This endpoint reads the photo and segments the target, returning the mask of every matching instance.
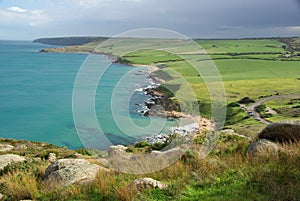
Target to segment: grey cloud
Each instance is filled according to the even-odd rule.
[[[51,4],[50,8],[45,10],[50,19],[46,26],[32,28],[32,37],[38,37],[64,35],[114,35],[132,29],[152,27],[171,29],[193,37],[213,37],[217,38],[230,37],[248,37],[285,35],[298,34],[296,29],[291,29],[287,27],[295,27],[300,25],[300,0],[254,0],[250,1],[238,0],[133,0],[61,0],[59,5]]]

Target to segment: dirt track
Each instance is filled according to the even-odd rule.
[[[261,117],[259,113],[257,111],[256,113],[255,107],[256,107],[263,104],[265,102],[276,99],[285,98],[300,98],[300,95],[281,95],[279,96],[271,96],[260,100],[256,102],[249,106],[244,106],[241,108],[245,109],[250,116],[251,117],[263,123],[268,124],[273,123]]]

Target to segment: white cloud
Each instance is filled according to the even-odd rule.
[[[76,3],[81,7],[84,8],[89,9],[93,8],[110,7],[119,7],[119,4],[122,3],[139,3],[143,1],[141,0],[72,0]]]
[[[7,9],[7,10],[18,13],[24,13],[28,11],[26,9],[22,9],[22,8],[15,6],[13,6]]]
[[[11,27],[16,26],[36,26],[46,24],[50,19],[46,14],[44,10],[36,9],[32,10],[28,10],[15,6],[5,9],[0,9],[0,25],[11,26]]]
[[[80,7],[87,9],[93,8],[97,8],[108,4],[109,0],[76,0],[74,1],[78,3]]]

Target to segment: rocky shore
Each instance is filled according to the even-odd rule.
[[[176,134],[180,137],[184,137],[189,135],[193,136],[206,130],[214,130],[214,124],[209,119],[203,118],[198,115],[193,115],[187,114],[173,110],[168,110],[164,108],[164,104],[165,106],[168,98],[166,95],[158,90],[157,89],[165,81],[154,76],[154,72],[160,69],[156,66],[151,65],[149,66],[145,66],[148,70],[145,72],[147,75],[147,85],[143,87],[136,89],[136,91],[143,92],[145,95],[149,96],[148,100],[143,103],[136,103],[142,106],[142,109],[137,111],[141,114],[139,115],[148,116],[159,116],[163,118],[177,120],[178,122],[182,120],[181,125],[168,128],[168,130],[157,134],[153,135],[138,137],[136,143],[144,141],[151,144],[160,143],[165,143],[172,135]],[[142,66],[144,65],[133,65],[136,66]],[[184,121],[187,123],[182,123]]]

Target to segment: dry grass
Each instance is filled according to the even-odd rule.
[[[36,178],[33,174],[27,173],[17,172],[15,173],[10,173],[5,176],[1,178],[1,182],[4,187],[3,191],[4,195],[8,196],[11,200],[31,199],[35,199],[38,197],[39,193],[39,186],[38,182]]]
[[[146,174],[138,175],[127,174],[115,172],[99,171],[94,182],[86,185],[72,185],[67,187],[59,186],[55,184],[45,184],[43,181],[44,172],[47,165],[44,161],[13,165],[4,171],[1,179],[0,192],[6,195],[6,200],[34,199],[37,200],[122,200],[126,201],[137,200],[293,200],[298,201],[300,197],[300,143],[296,144],[283,144],[277,156],[251,157],[247,157],[246,152],[249,142],[241,139],[223,139],[208,157],[201,160],[197,158],[197,151],[201,146],[196,144],[176,162],[170,166],[160,171]],[[164,190],[154,189],[146,190],[142,192],[138,191],[131,185],[134,180],[142,177],[150,177],[166,184],[170,187]]]

